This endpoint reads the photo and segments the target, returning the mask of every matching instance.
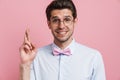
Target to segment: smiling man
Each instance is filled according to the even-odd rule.
[[[54,39],[53,43],[50,44],[41,48],[36,49],[32,44],[30,41],[29,35],[29,31],[27,29],[26,31],[23,44],[20,48],[21,60],[20,68],[21,74],[20,78],[22,79],[20,80],[106,80],[104,66],[101,54],[96,50],[85,46],[76,42],[72,35],[73,35],[74,30],[76,22],[77,22],[77,14],[75,6],[72,0],[53,0],[48,6],[46,9],[46,13],[48,26],[52,33],[54,37]]]
[[[67,9],[54,9],[56,10],[52,10],[51,13],[50,21],[48,21],[48,25],[50,29],[51,30],[54,37],[54,43],[56,44],[63,49],[67,46],[69,45],[69,44],[72,40],[73,39],[72,36],[74,29],[74,25],[77,20],[76,17],[74,20],[74,16],[73,18],[71,10]]]

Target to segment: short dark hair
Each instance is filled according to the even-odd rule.
[[[54,0],[47,6],[46,11],[46,16],[48,21],[50,21],[51,14],[52,10],[59,9],[67,9],[71,10],[73,18],[75,19],[77,17],[77,13],[76,8],[72,0]]]

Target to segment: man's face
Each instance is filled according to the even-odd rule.
[[[76,20],[73,19],[75,18],[73,18],[71,10],[67,9],[62,9],[60,10],[56,9],[52,11],[51,14],[50,21],[48,21],[48,25],[51,30],[52,33],[54,37],[54,40],[60,42],[64,42],[72,39],[72,35],[74,30],[74,24]]]

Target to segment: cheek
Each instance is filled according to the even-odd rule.
[[[52,25],[51,25],[49,25],[49,29],[51,29],[52,31],[53,27]]]
[[[56,28],[57,27],[53,27],[53,26],[49,28],[52,32],[55,32]]]
[[[70,26],[72,27],[69,27],[70,31],[73,31],[74,30],[74,26]]]

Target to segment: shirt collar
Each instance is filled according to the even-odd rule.
[[[71,51],[71,55],[73,53],[75,46],[74,48],[75,44],[75,39],[72,40],[72,41],[65,49],[69,48]],[[58,47],[54,42],[52,45],[52,48],[56,48],[61,50],[60,47]]]

